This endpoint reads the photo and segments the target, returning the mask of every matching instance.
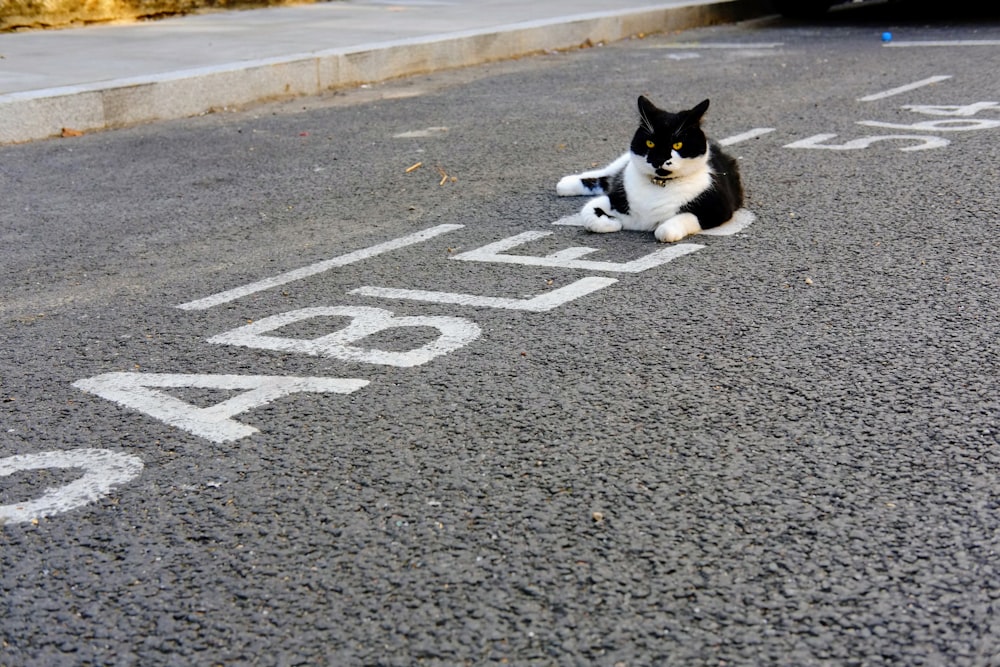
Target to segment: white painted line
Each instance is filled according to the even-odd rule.
[[[568,226],[576,226],[583,227],[585,223],[584,218],[579,213],[561,218],[552,223],[553,225]]]
[[[598,251],[596,248],[582,247],[572,247],[543,256],[505,254],[505,252],[539,239],[547,237],[553,233],[545,231],[527,231],[452,257],[453,260],[514,264],[600,271],[638,273],[662,265],[682,256],[703,249],[703,245],[683,243],[669,246],[628,262],[589,261],[579,258]]]
[[[952,77],[949,75],[937,75],[909,84],[859,98],[857,101],[864,102],[875,101],[903,93],[946,80]]]
[[[435,303],[536,312],[547,312],[576,299],[616,283],[618,279],[594,277],[585,277],[558,289],[530,298],[516,299],[432,291],[365,286],[353,290],[348,293],[383,298],[413,300]]]
[[[929,40],[925,41],[894,41],[883,44],[884,47],[898,48],[919,47],[953,47],[957,46],[961,47],[972,46],[1000,46],[1000,40]]]
[[[216,443],[222,443],[239,439],[258,432],[256,428],[234,421],[232,417],[287,395],[304,392],[349,394],[369,384],[368,380],[339,378],[278,376],[191,374],[164,374],[113,372],[74,382],[74,387],[129,408],[142,412],[165,423]],[[200,408],[158,390],[162,388],[189,388],[205,389],[245,390],[240,394],[207,408]]]
[[[704,230],[698,233],[699,235],[712,236],[729,236],[734,235],[742,231],[751,225],[756,219],[755,214],[746,209],[740,209],[734,213],[731,220],[717,227]]]
[[[138,457],[104,449],[78,449],[17,455],[0,459],[0,477],[9,476],[19,471],[39,470],[52,468],[71,469],[81,469],[85,472],[81,478],[60,487],[48,488],[39,498],[0,506],[0,525],[26,522],[79,508],[108,494],[113,486],[125,483],[137,477],[143,469],[143,462]]]
[[[733,235],[742,231],[748,227],[756,220],[756,215],[746,209],[740,209],[734,213],[732,219],[721,226],[698,232],[698,235],[715,236],[726,236]],[[550,224],[556,225],[569,226],[584,226],[584,219],[578,214],[567,216]]]
[[[993,101],[981,101],[970,104],[954,105],[905,105],[900,108],[926,115],[967,117],[974,116],[980,112],[986,110],[993,110],[1000,109],[1000,103]]]
[[[442,126],[433,126],[424,129],[408,131],[393,135],[393,138],[426,138],[442,134],[447,132],[449,128]]]
[[[755,128],[743,133],[735,135],[719,140],[719,144],[723,146],[729,146],[765,135],[775,131],[775,128]]]
[[[653,49],[723,49],[727,50],[732,49],[744,50],[761,49],[768,49],[781,47],[785,43],[778,42],[756,43],[728,43],[720,42],[716,43],[688,42],[680,42],[676,43],[658,44],[647,47]]]
[[[463,347],[479,337],[482,331],[477,324],[465,318],[448,316],[420,316],[396,317],[391,311],[367,307],[311,307],[273,315],[208,339],[208,343],[233,345],[252,348],[328,357],[347,361],[403,367],[411,367],[424,364],[435,358]],[[427,327],[436,329],[441,333],[436,339],[406,352],[363,348],[351,344],[383,330],[406,327]],[[295,338],[263,335],[287,325],[318,317],[347,317],[352,319],[348,325],[332,333],[313,339]]]
[[[321,273],[331,269],[351,264],[394,250],[419,243],[431,238],[465,227],[458,224],[443,224],[396,239],[355,251],[252,283],[176,306],[184,310],[204,310],[239,298]]]
[[[954,118],[925,121],[909,124],[901,124],[869,120],[857,121],[857,124],[872,127],[907,130],[944,132],[969,131],[988,129],[1000,127],[1000,120],[980,118]]]
[[[802,139],[784,146],[784,148],[834,150],[838,151],[851,150],[860,150],[865,149],[876,143],[884,141],[915,141],[918,145],[905,147],[898,149],[905,152],[938,148],[949,146],[949,140],[940,137],[923,135],[883,135],[863,137],[848,141],[842,144],[828,144],[822,143],[839,135],[832,133],[823,133]]]

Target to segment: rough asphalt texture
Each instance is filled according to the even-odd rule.
[[[998,313],[996,223],[1000,129],[934,133],[861,127],[861,119],[906,124],[938,118],[900,108],[905,105],[957,105],[997,99],[996,47],[886,48],[878,38],[888,28],[898,39],[999,39],[996,19],[905,21],[884,10],[853,11],[820,26],[767,20],[545,56],[235,113],[0,149],[2,304],[0,308],[0,456],[98,446],[142,457],[142,476],[81,510],[0,528],[0,665],[459,665],[988,665],[1000,663]],[[738,236],[690,238],[706,248],[644,273],[613,275],[619,283],[543,314],[348,296],[364,284],[520,298],[560,287],[595,272],[457,261],[449,257],[530,229],[555,233],[513,253],[541,255],[574,245],[599,248],[601,260],[626,261],[658,248],[645,234],[594,235],[548,223],[574,212],[582,202],[554,197],[558,177],[616,157],[632,133],[634,97],[641,92],[668,106],[712,98],[707,128],[716,139],[767,126],[775,132],[735,145],[756,223]],[[206,338],[273,314],[322,305],[366,305],[406,315],[459,315],[483,328],[478,341],[419,367],[397,368],[206,343]],[[349,396],[297,394],[239,416],[261,433],[226,444],[212,443],[72,387],[73,381],[113,371],[358,377],[372,384]],[[184,302],[445,222],[466,227],[431,241],[202,312],[177,310]],[[903,153],[913,140],[882,141],[858,151],[788,149],[784,145],[819,133],[838,133],[832,144],[880,134],[938,134],[952,141],[946,148]],[[0,477],[0,505],[73,480],[72,471],[45,470]],[[427,331],[396,329],[368,340],[373,347],[407,350],[425,342]],[[873,102],[857,102],[863,96],[944,73],[950,80]],[[281,333],[311,339],[344,324],[330,319],[295,324]],[[211,392],[177,392],[182,399],[207,406],[222,399]],[[677,42],[740,44],[739,48],[668,49]],[[445,126],[416,139],[394,135]]]

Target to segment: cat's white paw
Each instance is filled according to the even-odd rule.
[[[697,233],[701,231],[701,227],[696,216],[690,213],[681,213],[669,219],[662,223],[655,229],[654,234],[655,238],[661,242],[667,243],[679,241],[688,236]]]
[[[588,231],[596,233],[606,233],[617,232],[621,230],[622,226],[621,222],[612,218],[604,217],[589,219],[584,226]]]
[[[572,175],[563,178],[557,183],[556,190],[558,196],[578,196],[591,193],[590,190],[586,189],[578,176]]]
[[[610,199],[606,196],[599,196],[587,202],[581,211],[581,217],[584,221],[584,227],[589,231],[597,233],[607,233],[620,231],[622,228],[622,222],[618,219],[610,215],[611,208]]]

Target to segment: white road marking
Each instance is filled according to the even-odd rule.
[[[331,269],[348,265],[394,250],[419,243],[434,237],[465,227],[459,224],[443,224],[396,239],[355,251],[252,283],[176,306],[184,310],[204,310],[239,298],[321,273]]]
[[[756,219],[755,214],[746,209],[740,209],[734,213],[732,219],[720,226],[699,232],[698,235],[717,236],[726,236],[733,235],[742,231],[751,225]],[[583,218],[578,214],[574,214],[560,219],[550,224],[565,226],[583,226],[584,222]]]
[[[74,382],[73,386],[129,408],[140,411],[165,423],[216,443],[228,442],[256,433],[259,429],[234,421],[231,417],[290,394],[305,392],[349,394],[369,384],[367,380],[339,378],[244,375],[184,374],[164,374],[113,372]],[[208,408],[200,408],[162,392],[159,388],[187,388],[237,390],[247,390],[242,393]]]
[[[722,225],[699,232],[699,235],[712,236],[729,236],[734,235],[742,231],[751,225],[756,219],[755,214],[746,209],[738,209],[730,220]]]
[[[784,43],[778,42],[754,43],[730,43],[720,42],[716,43],[700,42],[673,42],[675,43],[658,44],[652,45],[646,48],[657,49],[708,49],[741,50],[764,49],[778,48],[784,45]]]
[[[897,48],[920,47],[945,47],[990,46],[1000,46],[1000,40],[928,40],[924,41],[894,41],[883,44],[884,47]]]
[[[140,474],[143,468],[143,461],[135,456],[104,449],[78,449],[16,455],[0,459],[0,477],[9,476],[19,471],[39,470],[52,468],[71,469],[81,469],[85,472],[81,478],[60,487],[48,488],[39,498],[0,506],[0,525],[26,522],[79,508],[108,494],[113,486],[122,484],[132,480]]]
[[[980,130],[1000,127],[1000,120],[980,118],[954,118],[925,121],[909,124],[901,124],[870,120],[856,121],[860,125],[882,128],[923,131],[943,131],[947,132]]]
[[[776,128],[755,128],[740,134],[735,135],[719,140],[719,144],[723,146],[729,146],[774,132]]]
[[[449,127],[437,126],[433,126],[423,129],[404,132],[393,135],[394,138],[425,138],[445,133],[448,131]]]
[[[865,149],[880,141],[896,140],[917,141],[918,145],[905,147],[898,149],[905,152],[945,147],[949,145],[949,141],[940,137],[920,135],[884,135],[864,137],[848,141],[842,144],[828,144],[822,143],[839,135],[833,133],[824,133],[811,136],[786,145],[783,148],[835,150],[839,151],[846,150],[858,150]]]
[[[388,310],[366,307],[312,307],[277,314],[210,338],[206,342],[334,358],[347,361],[403,367],[417,366],[467,345],[482,334],[478,324],[464,318],[447,316],[422,316],[396,317]],[[441,332],[438,338],[412,350],[403,352],[361,348],[350,344],[380,331],[403,327],[431,327]],[[317,317],[348,317],[352,319],[348,325],[332,333],[313,339],[292,338],[263,335],[293,323]]]
[[[554,232],[538,231],[527,231],[522,233],[452,257],[456,260],[465,261],[490,262],[589,270],[631,273],[638,273],[662,265],[679,257],[701,249],[705,246],[697,244],[678,244],[669,246],[634,260],[622,263],[579,259],[599,250],[595,248],[583,247],[573,247],[558,251],[545,256],[509,255],[503,252],[550,235]]]
[[[414,300],[436,303],[537,312],[544,312],[552,310],[566,303],[601,289],[617,282],[614,278],[586,277],[563,287],[531,298],[515,299],[444,292],[364,286],[350,291],[349,293],[382,298]]]
[[[982,101],[969,104],[959,105],[905,105],[900,108],[926,115],[966,117],[973,116],[984,110],[993,110],[1000,109],[1000,103],[992,101]]]
[[[567,226],[577,226],[581,227],[584,226],[585,222],[582,216],[578,213],[558,219],[552,223],[552,225]]]
[[[864,102],[875,101],[910,91],[952,78],[950,75],[937,75],[912,83],[862,97],[856,101]]]

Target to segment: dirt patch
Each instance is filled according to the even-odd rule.
[[[301,4],[311,4],[315,0],[7,0],[0,4],[0,32],[71,27],[95,23],[142,21],[187,14],[234,9],[244,9]]]

